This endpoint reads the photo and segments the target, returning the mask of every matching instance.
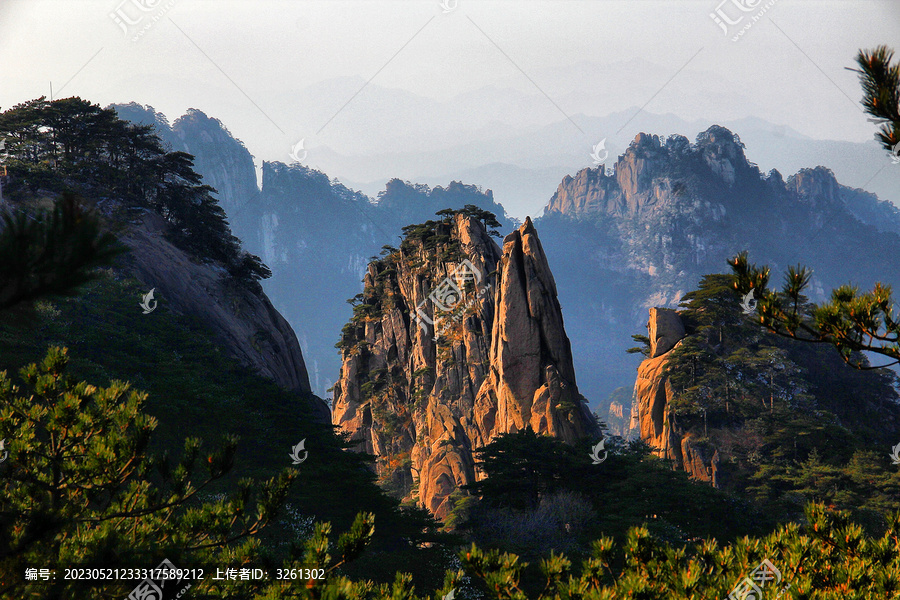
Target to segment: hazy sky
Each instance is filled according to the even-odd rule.
[[[51,81],[55,97],[77,95],[103,105],[133,101],[154,106],[173,120],[191,106],[220,119],[259,159],[287,161],[287,150],[302,137],[308,149],[323,146],[350,155],[370,129],[383,136],[394,127],[385,94],[373,95],[377,89],[396,95],[398,120],[408,93],[417,96],[417,109],[434,106],[427,122],[457,130],[454,119],[473,122],[468,140],[555,122],[559,128],[577,128],[578,114],[602,115],[644,107],[645,112],[711,120],[755,116],[815,138],[862,142],[872,139],[873,128],[858,112],[859,87],[855,73],[847,71],[858,49],[884,44],[900,50],[900,1],[713,0],[688,1],[518,0],[371,0],[221,1],[217,0],[1,0],[0,11],[0,108],[49,93]],[[467,114],[452,114],[457,100],[486,86],[501,88],[507,96],[492,97],[489,119],[463,101]],[[710,15],[718,10],[718,16],[737,22],[724,32]],[[429,140],[431,126],[423,124],[420,138]],[[636,134],[623,119],[624,135]],[[730,38],[752,23],[736,42]]]

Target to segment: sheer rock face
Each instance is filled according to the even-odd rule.
[[[496,394],[498,420],[504,431],[515,432],[529,425],[537,432],[546,432],[570,443],[594,430],[585,426],[592,422],[590,413],[581,402],[577,391],[570,343],[565,331],[555,283],[533,224],[527,218],[525,224],[504,240],[503,257],[498,268],[497,307],[493,328],[491,351],[491,369],[489,385],[479,395]],[[555,408],[561,403],[576,406],[580,409],[565,416]]]
[[[365,297],[382,285],[378,315],[359,321],[344,349],[340,379],[335,386],[333,422],[361,442],[357,450],[377,455],[381,479],[402,489],[401,495],[412,496],[439,518],[445,518],[451,509],[447,496],[460,487],[478,479],[472,452],[500,434],[532,427],[535,431],[573,441],[580,436],[598,433],[595,423],[577,389],[569,342],[565,333],[554,281],[531,220],[505,238],[502,253],[478,220],[457,214],[451,222],[437,223],[436,234],[448,236],[450,245],[458,244],[459,254],[452,260],[433,259],[451,247],[445,244],[427,252],[419,242],[398,251],[390,269],[383,263],[371,263],[365,279]],[[439,293],[448,279],[459,281],[463,260],[469,260],[469,282],[455,303]],[[456,311],[458,321],[448,315],[438,320],[440,302]]]
[[[164,238],[165,223],[160,216],[147,213],[139,223],[129,229],[122,239],[131,249],[131,273],[149,288],[155,288],[156,299],[179,313],[196,316],[210,327],[228,352],[244,365],[273,380],[285,389],[301,392],[310,392],[309,380],[299,344],[290,326],[272,305],[263,293],[256,294],[249,290],[233,288],[227,284],[224,269],[214,264],[200,264]],[[327,422],[327,408],[322,401],[316,399],[316,407]]]
[[[124,241],[133,249],[131,275],[144,282],[148,289],[155,288],[158,301],[181,313],[197,316],[214,331],[225,349],[238,361],[286,389],[309,393],[310,385],[305,361],[295,332],[266,294],[234,289],[226,283],[225,270],[213,263],[200,264],[165,239],[166,224],[158,216],[148,213],[128,232]],[[220,122],[195,109],[190,109],[170,126],[164,115],[147,106],[132,103],[113,105],[120,118],[153,127],[168,149],[193,154],[195,170],[203,176],[203,183],[216,189],[219,202],[230,218],[233,232],[247,242],[246,232],[235,219],[243,210],[258,205],[259,196],[253,159],[249,152]],[[330,421],[330,410],[321,399],[310,397],[317,419],[326,422]]]
[[[650,358],[658,357],[670,351],[685,335],[685,330],[680,318],[675,310],[662,308],[650,308],[650,318],[647,324],[650,342]]]
[[[685,330],[680,318],[673,309],[650,309],[650,318],[647,326],[651,345],[650,356],[639,365],[635,386],[631,428],[638,428],[642,439],[649,445],[656,456],[672,460],[676,469],[683,469],[693,478],[717,485],[716,473],[718,461],[718,454],[710,455],[708,450],[694,441],[693,435],[680,429],[671,406],[674,392],[665,371],[672,351],[679,346],[685,335]]]
[[[660,175],[668,160],[668,150],[661,145],[659,136],[639,133],[623,155],[614,163],[614,174],[605,173],[605,166],[583,169],[573,177],[565,176],[546,208],[547,213],[559,213],[571,216],[581,216],[601,214],[624,218],[641,216],[657,211],[673,202],[672,182]]]

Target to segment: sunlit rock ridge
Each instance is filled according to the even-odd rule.
[[[334,389],[333,422],[359,443],[358,449],[376,456],[381,481],[401,497],[412,497],[438,517],[446,517],[450,509],[449,494],[479,478],[472,452],[500,434],[528,428],[572,442],[585,435],[599,435],[596,423],[577,388],[569,340],[565,332],[555,284],[537,233],[530,219],[504,239],[501,251],[479,220],[459,214],[451,218],[412,228],[402,246],[369,265],[364,290],[357,300],[354,319],[343,329],[341,376]],[[445,280],[459,277],[461,267],[473,274],[453,312],[440,321],[432,292]],[[417,308],[427,317],[417,322]]]

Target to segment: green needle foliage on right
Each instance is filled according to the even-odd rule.
[[[768,288],[771,270],[750,263],[745,252],[729,260],[734,276],[733,286],[741,295],[756,289],[757,313],[760,324],[776,334],[807,342],[831,344],[837,349],[844,361],[856,368],[866,370],[900,363],[900,320],[895,310],[891,287],[877,282],[869,292],[861,292],[857,286],[845,285],[833,290],[829,301],[806,310],[804,293],[811,282],[811,271],[803,266],[790,267],[784,275],[784,283],[780,291]],[[882,121],[876,136],[884,148],[896,154],[900,144],[900,62],[893,62],[894,52],[884,45],[872,50],[859,52],[856,59],[863,95],[862,105],[866,113]],[[885,365],[872,365],[861,355],[862,350],[889,358]]]
[[[462,555],[464,570],[478,581],[480,590],[485,598],[555,600],[577,598],[587,600],[700,600],[725,597],[764,560],[768,559],[781,573],[782,579],[776,586],[771,580],[764,586],[765,598],[776,598],[783,589],[781,597],[806,600],[888,600],[900,597],[900,512],[892,516],[887,533],[878,538],[867,537],[845,512],[830,512],[822,504],[810,504],[805,509],[806,525],[789,524],[762,538],[743,538],[731,545],[721,546],[713,539],[683,549],[655,540],[644,527],[631,529],[622,547],[617,548],[610,538],[602,538],[594,542],[591,555],[577,566],[562,555],[552,555],[540,564],[545,578],[544,592],[528,595],[518,586],[524,564],[514,555],[471,548]]]

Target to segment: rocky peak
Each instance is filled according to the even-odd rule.
[[[537,432],[545,432],[570,442],[594,432],[590,415],[577,392],[570,342],[565,332],[555,283],[537,233],[529,217],[523,225],[504,239],[503,255],[498,266],[496,306],[491,349],[491,386],[498,398],[498,416],[505,430],[514,432],[529,426]],[[557,410],[561,407],[571,407],[565,415]]]
[[[841,187],[838,183],[832,171],[824,167],[820,166],[813,169],[802,169],[788,179],[787,185],[789,189],[797,194],[802,201],[814,208],[833,206],[840,202]]]
[[[228,215],[233,215],[249,203],[255,201],[259,194],[256,181],[256,173],[252,156],[243,143],[233,137],[226,127],[217,119],[209,117],[198,109],[189,109],[184,115],[175,120],[172,126],[174,137],[179,141],[180,147],[174,149],[182,150],[194,156],[194,169],[203,175],[203,183],[216,189],[219,203]],[[234,227],[239,236],[246,234],[241,227]]]
[[[747,169],[749,165],[744,153],[744,146],[737,135],[724,127],[712,126],[698,136],[696,146],[708,167],[728,185],[734,185],[738,173]]]
[[[607,215],[622,219],[640,218],[655,214],[671,205],[688,201],[693,202],[691,191],[685,181],[692,175],[696,177],[705,176],[709,171],[729,188],[741,177],[754,169],[744,157],[743,146],[736,134],[722,127],[714,126],[698,135],[696,143],[692,146],[684,136],[672,135],[664,143],[659,136],[639,133],[616,162],[614,176],[605,175],[603,167],[581,170],[574,177],[565,176],[546,208],[547,213],[558,213],[576,217],[593,214]]]
[[[568,175],[563,179],[554,195],[551,199],[546,210],[576,217],[593,213],[616,213],[620,208],[617,204],[621,197],[615,177],[604,174],[604,165],[599,167],[582,169],[573,177]]]
[[[658,136],[639,133],[624,154],[616,163],[615,170],[617,183],[624,198],[624,203],[627,208],[627,214],[632,215],[639,213],[647,206],[656,204],[660,200],[659,189],[654,186],[654,181],[666,160],[667,154],[661,144]]]
[[[158,136],[170,150],[186,152],[194,156],[194,170],[202,175],[203,183],[216,189],[219,203],[229,215],[258,197],[253,157],[243,144],[232,136],[226,127],[217,119],[209,117],[201,111],[192,108],[170,125],[166,116],[149,106],[142,106],[133,102],[128,104],[118,104],[110,105],[121,118],[135,123],[153,126]],[[241,236],[240,227],[235,227],[236,232]]]
[[[504,239],[502,252],[478,219],[458,213],[443,220],[405,228],[407,236],[399,249],[387,248],[385,257],[370,264],[352,321],[344,328],[341,344],[343,364],[334,391],[333,422],[361,443],[358,449],[375,455],[380,480],[399,497],[413,498],[441,519],[452,509],[447,497],[455,490],[478,479],[472,452],[500,434],[531,427],[537,432],[557,436],[569,442],[599,430],[577,389],[569,341],[565,333],[554,281],[531,219]]]
[[[680,317],[675,310],[664,308],[651,308],[649,320],[647,326],[650,343],[650,358],[655,358],[669,352],[685,335],[685,330]]]

